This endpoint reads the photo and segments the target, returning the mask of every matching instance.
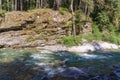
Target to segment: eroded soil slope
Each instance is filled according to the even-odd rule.
[[[49,9],[36,9],[38,10],[33,10],[26,12],[22,12],[18,11],[10,12],[3,14],[0,15],[0,46],[1,48],[6,47],[14,47],[12,48],[21,47],[31,47],[47,45],[52,45],[57,43],[56,41],[57,39],[62,37],[66,35],[68,30],[67,23],[67,22],[71,20],[72,17],[70,13],[66,12],[64,14],[58,11],[56,11]]]

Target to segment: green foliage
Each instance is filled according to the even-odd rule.
[[[112,30],[110,30],[111,32],[108,31],[104,32],[100,32],[99,28],[97,24],[93,24],[92,28],[93,32],[92,34],[82,34],[75,37],[73,36],[67,36],[62,39],[59,39],[58,42],[64,44],[68,46],[79,45],[77,44],[82,44],[82,39],[86,39],[88,42],[92,42],[93,40],[100,41],[105,41],[117,44],[120,44],[120,33],[115,33],[114,26],[112,25],[108,26],[111,28],[108,28]]]
[[[62,15],[68,14],[66,13],[70,11],[66,8],[61,7],[60,6],[59,11]]]
[[[93,24],[92,28],[94,39],[95,40],[102,40],[103,34],[100,32],[99,27],[98,25],[94,24]]]
[[[73,46],[79,44],[81,44],[81,41],[82,37],[80,36],[75,36],[77,37],[71,36],[67,36],[62,39],[60,39],[59,38],[58,43],[66,44],[65,45],[69,46]]]
[[[113,33],[117,30],[115,26],[111,23],[108,25],[108,28],[109,32],[113,32]]]
[[[66,44],[64,45],[71,46],[76,45],[75,42],[75,40],[73,36],[68,36],[66,37],[62,38],[64,39],[60,39],[59,38],[58,43]]]
[[[71,27],[72,25],[72,21],[68,21],[66,24],[66,26]]]
[[[81,16],[82,16],[80,12],[81,11],[76,11],[75,14],[75,19],[76,25],[79,25],[80,27],[81,20]]]
[[[100,31],[98,25],[94,23],[92,27],[92,30],[94,34],[100,34]]]
[[[109,18],[106,12],[104,11],[101,12],[97,14],[99,15],[96,17],[97,23],[99,25],[99,29],[102,30],[102,31],[107,29],[110,22]]]
[[[7,12],[6,10],[0,10],[0,15],[1,15]]]
[[[87,40],[89,42],[96,41],[94,40],[98,41],[102,41],[103,37],[103,35],[101,34],[87,34],[82,37]]]
[[[117,44],[120,44],[120,33],[111,32],[110,34],[104,34],[104,36],[103,40],[106,41]]]
[[[87,35],[83,35],[83,38],[87,40],[88,42],[92,42],[94,40],[94,36],[91,34],[85,34]]]

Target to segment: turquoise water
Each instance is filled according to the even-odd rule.
[[[18,60],[26,61],[30,63],[30,64],[34,64],[40,66],[47,66],[45,67],[49,66],[57,68],[58,67],[60,67],[62,66],[59,66],[59,63],[66,61],[68,62],[63,66],[62,67],[73,67],[77,67],[81,69],[82,69],[88,73],[92,74],[101,73],[105,74],[109,73],[111,69],[113,69],[112,65],[120,65],[120,51],[115,51],[99,52],[82,53],[73,53],[65,51],[63,52],[64,51],[54,52],[47,51],[43,50],[45,51],[40,51],[32,49],[28,49],[24,50],[20,49],[4,49],[0,50],[0,64],[3,65],[5,63],[10,63],[15,61]]]

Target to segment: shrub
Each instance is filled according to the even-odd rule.
[[[6,13],[6,11],[4,10],[0,10],[0,17],[4,16],[2,15]]]
[[[70,11],[66,8],[61,7],[60,6],[59,11],[62,15],[64,15],[68,12]]]
[[[92,30],[94,34],[100,34],[100,32],[99,28],[97,24],[93,23]]]
[[[72,46],[76,45],[81,44],[81,41],[82,37],[81,36],[77,36],[75,37],[71,35],[72,36],[67,36],[61,39],[58,39],[58,43],[60,43],[64,44],[68,46]]]
[[[108,31],[106,31],[106,30],[102,32],[100,32],[98,25],[94,24],[93,23],[92,29],[93,33],[91,34],[82,34],[75,37],[73,36],[67,36],[62,39],[59,39],[59,41],[57,41],[68,46],[72,46],[76,45],[81,44],[82,40],[81,42],[82,38],[83,38],[87,40],[88,42],[92,42],[93,40],[100,41],[105,41],[117,44],[120,44],[120,33],[116,33],[114,28],[114,26],[110,25],[112,27],[108,29],[110,30]],[[113,28],[114,30],[112,30]]]
[[[59,39],[59,43],[60,43],[64,44],[68,46],[72,46],[75,45],[75,40],[73,36],[67,36],[62,39]]]
[[[72,27],[72,21],[68,21],[66,24],[66,26],[71,27]]]
[[[110,43],[120,44],[120,34],[118,33],[112,32],[108,34],[104,34],[103,41],[112,42]]]
[[[112,33],[111,32],[109,41],[116,44],[120,44],[120,35],[116,33]]]
[[[114,29],[117,28],[112,24],[110,23],[108,26],[108,30],[113,33],[118,29]]]
[[[103,11],[99,13],[98,14],[96,18],[97,24],[99,25],[99,29],[103,31],[108,29],[108,24],[109,26],[110,21],[109,17],[106,11]]]

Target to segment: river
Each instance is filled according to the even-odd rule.
[[[8,67],[10,63],[11,64],[17,61],[21,61],[26,62],[26,64],[32,65],[36,65],[40,67],[41,67],[42,71],[43,71],[51,76],[56,73],[56,70],[61,70],[61,71],[68,67],[76,67],[91,75],[101,74],[108,75],[114,67],[120,66],[120,51],[101,51],[86,53],[74,53],[66,51],[50,52],[52,51],[44,50],[27,49],[3,49],[1,50],[0,51],[0,70],[1,70],[0,74],[2,74],[2,70],[5,68],[2,68],[4,65]]]

